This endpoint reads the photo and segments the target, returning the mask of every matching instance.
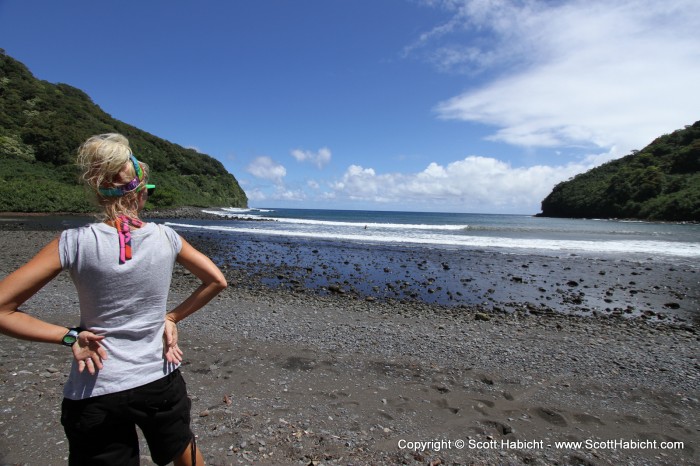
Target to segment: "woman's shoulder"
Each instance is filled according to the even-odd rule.
[[[61,232],[61,237],[76,237],[91,233],[97,231],[103,232],[107,232],[111,229],[114,230],[110,226],[103,223],[95,222],[94,223],[90,223],[80,226],[66,229]]]
[[[147,225],[151,225],[154,231],[163,236],[167,238],[174,248],[178,253],[182,246],[182,241],[180,235],[172,228],[166,225],[158,223],[150,223]]]
[[[110,234],[104,227],[110,228],[106,225],[97,223],[92,223],[81,226],[63,230],[59,236],[59,246],[71,250],[77,248],[77,244],[85,244],[87,241],[108,235]],[[116,236],[116,231],[114,233]]]
[[[169,235],[177,235],[177,233],[174,229],[167,225],[161,223],[149,222],[144,225],[144,227],[149,227],[149,231],[157,231]]]

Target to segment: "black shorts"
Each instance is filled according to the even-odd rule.
[[[63,399],[61,421],[69,442],[69,465],[138,465],[140,461],[139,447],[136,425],[141,429],[149,447],[153,461],[159,465],[167,464],[184,451],[194,437],[190,427],[190,413],[191,403],[187,395],[185,381],[177,370],[163,378],[137,388],[80,400]]]

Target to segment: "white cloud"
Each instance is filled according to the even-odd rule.
[[[248,198],[249,201],[254,203],[257,202],[263,202],[268,200],[268,198],[266,194],[259,189],[258,188],[254,188],[252,189],[246,189],[246,194]]]
[[[269,157],[265,156],[255,158],[248,166],[247,170],[249,173],[258,178],[269,180],[281,185],[283,179],[286,175],[286,171],[285,167],[275,162]]]
[[[515,145],[550,147],[582,146],[609,149],[616,145],[619,154],[643,147],[656,137],[698,120],[700,93],[694,92],[700,77],[700,5],[697,0],[616,0],[574,0],[559,2],[500,0],[445,0],[426,2],[452,12],[450,20],[426,33],[404,51],[408,54],[423,55],[440,69],[477,74],[488,71],[497,78],[440,103],[435,109],[440,117],[482,123],[499,128],[490,138]]]
[[[353,165],[348,168],[340,180],[332,185],[333,191],[328,198],[389,204],[411,210],[440,210],[451,209],[457,211],[490,212],[498,211],[539,212],[541,200],[548,195],[554,185],[594,166],[611,159],[611,154],[594,154],[581,161],[559,166],[547,166],[515,167],[493,158],[470,156],[443,166],[433,162],[420,172],[408,174],[402,173],[377,174],[374,169]]]
[[[316,152],[297,149],[291,151],[291,155],[299,162],[309,162],[315,165],[320,169],[324,166],[330,162],[332,156],[331,151],[327,147],[323,147]]]
[[[308,198],[306,194],[303,190],[294,190],[284,188],[286,189],[280,189],[276,192],[274,196],[276,200],[291,201],[297,202],[300,201],[304,201]]]

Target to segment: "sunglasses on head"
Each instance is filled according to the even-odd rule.
[[[99,193],[104,196],[113,197],[119,197],[124,195],[129,192],[134,191],[139,192],[145,188],[149,196],[154,193],[156,186],[153,184],[147,184],[144,186],[140,186],[144,176],[143,171],[138,161],[132,153],[130,157],[136,176],[135,178],[125,185],[117,187],[107,188],[99,188]]]

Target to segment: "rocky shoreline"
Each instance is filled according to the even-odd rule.
[[[204,208],[194,207],[187,207],[185,206],[172,209],[158,210],[150,210],[144,213],[144,217],[151,219],[185,219],[208,220],[225,220],[228,218],[204,212]]]
[[[366,300],[352,293],[319,293],[290,286],[262,287],[242,265],[232,260],[224,270],[232,286],[211,304],[181,324],[181,337],[186,359],[183,370],[193,402],[193,427],[209,464],[355,464],[587,464],[700,464],[698,327],[694,323],[540,313],[514,309],[507,312],[493,312],[493,303],[454,307],[404,300]],[[67,448],[59,420],[61,389],[70,362],[62,347],[19,342],[0,336],[0,433],[0,464],[65,464]],[[67,274],[62,274],[25,305],[26,311],[57,323],[72,325],[77,317],[77,297]],[[29,258],[58,232],[7,228],[0,232],[0,277],[5,275]],[[196,284],[191,276],[178,267],[171,287],[171,302],[179,302]],[[648,278],[661,287],[674,287],[662,273]],[[151,464],[144,444],[142,464]],[[205,249],[196,237],[187,239]],[[582,442],[562,446],[555,442]]]

